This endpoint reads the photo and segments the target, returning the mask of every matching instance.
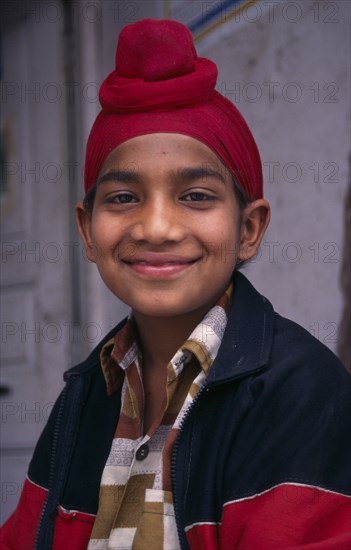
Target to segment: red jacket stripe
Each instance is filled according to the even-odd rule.
[[[26,479],[17,508],[4,524],[1,530],[0,543],[1,550],[27,550],[34,547],[38,525],[42,510],[47,494],[47,490],[37,485]]]
[[[194,550],[215,550],[220,548],[219,543],[219,533],[218,524],[214,523],[197,523],[188,530],[186,530],[187,539],[191,549]]]
[[[291,550],[349,550],[351,546],[351,497],[311,486],[300,484],[286,483],[277,486],[260,494],[229,502],[224,505],[221,525],[198,523],[188,527],[187,532],[188,541],[192,550],[202,549],[207,550],[219,549],[224,550],[251,550],[256,547],[262,550],[279,550],[283,548]]]
[[[73,550],[81,550],[86,548],[88,544],[95,519],[95,515],[74,511],[69,511],[65,510],[61,507],[59,507],[55,527],[53,550],[62,550],[66,549]]]
[[[15,511],[5,523],[1,529],[0,544],[0,550],[32,550],[34,546],[41,514],[47,495],[47,490],[26,479],[19,503]],[[59,506],[57,512],[55,527],[53,550],[81,550],[87,547],[95,518],[95,515],[76,511],[68,511]]]

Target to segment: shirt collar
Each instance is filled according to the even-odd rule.
[[[228,288],[213,307],[207,313],[188,338],[175,354],[167,367],[167,377],[170,382],[180,374],[186,364],[190,362],[191,358],[195,357],[204,373],[207,374],[219,350],[225,329],[230,309],[233,290],[233,283],[231,282]],[[124,377],[124,371],[135,361],[141,358],[140,346],[138,344],[138,332],[131,312],[125,325],[101,348],[100,361],[106,383],[108,395],[112,395],[120,387]]]

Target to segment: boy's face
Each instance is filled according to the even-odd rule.
[[[245,244],[244,230],[230,174],[212,150],[202,143],[190,137],[178,134],[151,134],[134,138],[120,145],[107,157],[100,172],[93,211],[91,215],[78,206],[78,223],[88,251],[89,258],[96,263],[102,279],[112,292],[135,311],[143,315],[161,317],[179,316],[194,312],[204,313],[214,304],[227,288],[240,251]]]

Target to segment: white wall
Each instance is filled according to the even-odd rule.
[[[58,16],[61,4],[51,1],[51,13],[42,13],[38,3],[29,2],[3,5],[8,10],[2,22],[1,96],[2,110],[1,126],[5,162],[2,168],[7,177],[1,195],[1,385],[8,391],[2,394],[0,403],[1,459],[1,523],[12,510],[18,499],[29,459],[63,383],[63,373],[71,363],[71,338],[69,334],[72,318],[70,283],[70,266],[67,243],[71,240],[68,211],[69,193],[65,170],[67,155],[66,142],[67,138],[62,38],[63,34],[63,19]]]

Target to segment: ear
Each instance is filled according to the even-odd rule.
[[[76,221],[79,233],[85,247],[88,260],[92,262],[96,262],[96,254],[94,253],[95,249],[92,239],[91,234],[91,222],[92,214],[86,211],[81,201],[76,206]]]
[[[270,220],[270,204],[264,199],[259,199],[252,202],[244,209],[243,214],[240,245],[239,249],[238,260],[245,261],[251,259],[256,254]]]

